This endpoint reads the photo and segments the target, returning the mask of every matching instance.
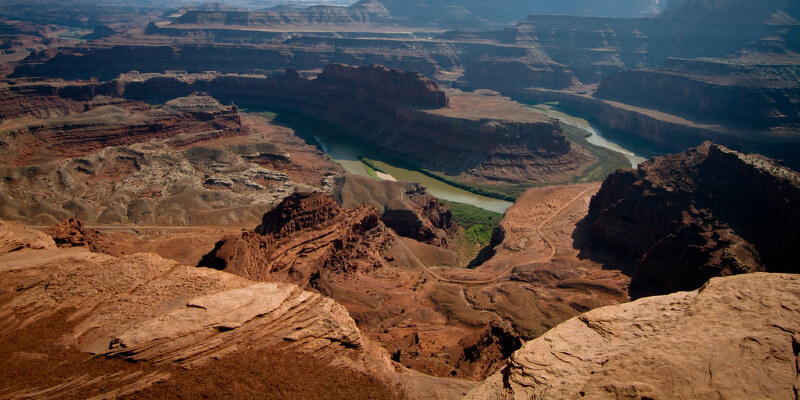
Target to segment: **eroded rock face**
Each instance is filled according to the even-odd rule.
[[[58,247],[64,248],[75,247],[86,247],[95,252],[102,252],[103,248],[109,246],[105,237],[101,232],[93,229],[85,229],[81,221],[73,218],[71,218],[49,228],[46,233],[52,237]]]
[[[783,272],[798,272],[792,251],[800,245],[800,177],[797,173],[761,156],[741,154],[720,146],[708,143],[683,153],[656,158],[644,163],[636,170],[621,171],[607,178],[598,194],[593,198],[587,220],[591,225],[593,246],[610,248],[627,256],[635,265],[630,294],[635,297],[695,289],[712,277],[758,271]]]
[[[456,231],[458,227],[448,207],[440,202],[433,196],[426,192],[422,185],[413,183],[404,183],[389,181],[377,181],[370,178],[352,175],[346,175],[336,179],[332,192],[332,196],[343,208],[350,209],[356,208],[362,204],[367,204],[375,207],[381,214],[381,220],[399,235],[442,247],[447,247],[447,234]]]
[[[437,83],[418,72],[390,69],[379,65],[352,67],[340,64],[328,64],[314,82],[315,84],[344,95],[351,93],[355,95],[351,100],[356,102],[373,101],[379,103],[400,104],[433,108],[447,107],[449,101],[446,94],[440,90]]]
[[[204,257],[199,265],[215,268],[254,280],[289,282],[304,286],[313,283],[313,279],[318,279],[323,269],[340,273],[358,271],[362,272],[381,267],[384,263],[381,253],[395,238],[380,220],[380,216],[376,209],[370,206],[361,206],[354,210],[342,210],[329,195],[318,192],[296,192],[263,216],[262,223],[252,231],[245,232],[237,236],[227,236],[217,243],[214,250]]]
[[[701,60],[669,60],[657,69],[629,70],[610,75],[602,80],[595,95],[597,97],[657,110],[684,117],[692,121],[713,122],[717,124],[755,130],[785,132],[796,132],[800,124],[800,114],[795,105],[800,94],[796,81],[796,65],[762,66],[732,65]]]
[[[588,398],[596,399],[723,398],[794,398],[798,390],[798,346],[800,334],[800,278],[796,275],[758,273],[724,278],[713,278],[700,290],[642,299],[635,302],[602,308],[586,313],[561,324],[538,339],[528,342],[512,356],[506,368],[491,377],[466,397],[471,399]]]
[[[284,75],[269,78],[235,75],[158,76],[130,74],[108,83],[70,86],[66,89],[52,89],[62,97],[73,91],[77,97],[105,94],[146,101],[162,101],[175,95],[197,92],[207,93],[224,102],[247,102],[280,109],[289,109],[338,126],[355,138],[399,155],[414,165],[468,182],[474,180],[487,184],[529,185],[533,183],[565,182],[582,173],[592,161],[579,148],[573,147],[564,135],[558,122],[531,111],[507,98],[478,96],[459,94],[459,99],[451,101],[433,80],[416,72],[407,72],[376,65],[356,67],[329,63],[316,79],[306,79],[290,68]],[[484,102],[492,102],[491,110],[480,107]]]

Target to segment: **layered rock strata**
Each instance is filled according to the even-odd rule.
[[[724,61],[680,60],[672,59],[657,69],[628,70],[611,75],[601,81],[595,96],[601,98],[663,111],[695,121],[720,124],[728,126],[757,130],[797,131],[800,126],[800,113],[796,106],[796,99],[800,98],[800,87],[795,83],[800,70],[796,65],[776,65],[760,67]]]
[[[395,238],[382,222],[376,209],[365,205],[352,210],[343,210],[327,194],[316,192],[294,193],[264,215],[262,222],[254,231],[245,232],[238,236],[227,236],[215,245],[215,249],[202,260],[200,265],[207,266],[259,281],[275,281],[295,283],[301,286],[311,285],[324,273],[366,272],[385,265],[381,253]]]
[[[290,68],[284,75],[272,78],[233,75],[209,76],[143,76],[132,74],[113,82],[76,86],[58,91],[64,95],[89,96],[106,95],[145,100],[201,91],[225,102],[232,101],[300,112],[341,127],[349,134],[385,151],[395,153],[418,167],[466,180],[477,179],[489,184],[524,185],[533,182],[566,181],[582,173],[591,161],[589,156],[571,147],[556,121],[539,115],[505,98],[462,94],[452,99],[432,80],[418,73],[393,70],[378,66],[359,67],[331,64],[315,79],[306,79]],[[486,111],[478,105],[484,103],[492,105],[488,108],[500,112]]]
[[[0,126],[0,141],[7,151],[0,161],[5,164],[29,164],[57,157],[74,157],[90,154],[106,147],[128,145],[152,139],[176,139],[175,147],[188,145],[198,141],[238,135],[245,133],[237,110],[229,106],[223,106],[208,96],[192,95],[167,101],[162,107],[154,108],[144,103],[112,98],[97,97],[84,103],[82,112],[74,112],[74,102],[56,98],[52,95],[44,99],[45,108],[34,111],[9,106],[4,114],[8,117]],[[31,117],[32,113],[53,113],[43,118]],[[20,96],[24,99],[36,101],[34,96]],[[43,84],[42,89],[50,88]]]

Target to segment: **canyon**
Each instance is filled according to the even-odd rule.
[[[795,398],[798,392],[800,326],[798,272],[792,257],[800,239],[800,111],[798,99],[800,6],[789,0],[739,0],[511,1],[499,4],[476,0],[278,2],[247,0],[197,5],[166,0],[60,0],[0,3],[0,398],[384,398],[388,399],[701,398]]]
[[[657,3],[629,8],[664,10],[648,17],[617,13],[580,15],[578,2],[560,6],[538,2],[528,17],[511,27],[451,30],[409,29],[403,19],[437,25],[422,15],[449,18],[447,13],[430,13],[434,9],[456,10],[446,2],[424,5],[388,2],[364,1],[349,7],[321,7],[288,11],[284,20],[280,11],[263,12],[276,17],[272,19],[249,18],[250,11],[197,11],[190,14],[192,24],[181,23],[182,16],[151,22],[146,28],[87,42],[55,52],[35,52],[20,62],[12,76],[42,76],[110,80],[131,70],[158,73],[176,69],[196,73],[213,70],[225,73],[279,75],[289,67],[311,77],[330,63],[385,65],[390,68],[418,71],[446,86],[464,89],[491,89],[525,102],[559,102],[564,109],[585,116],[615,139],[635,143],[654,156],[679,151],[711,140],[743,152],[755,152],[785,160],[797,169],[798,130],[796,109],[798,49],[797,21],[800,11],[792,2],[772,0],[751,6],[733,0],[713,3],[672,1],[669,6]],[[457,11],[465,20],[453,23],[481,27],[472,12]],[[515,11],[518,5],[508,5],[495,12]],[[480,16],[492,15],[492,10],[480,9]],[[296,20],[309,17],[318,25]],[[339,14],[351,15],[343,20],[337,20]],[[610,6],[592,5],[608,11]],[[334,21],[321,22],[322,15]],[[504,21],[499,16],[485,20]],[[565,11],[565,15],[543,15]],[[381,21],[369,19],[379,14]]]
[[[413,166],[477,191],[510,198],[535,185],[580,181],[591,171],[601,167],[610,172],[623,164],[604,165],[603,159],[608,157],[608,150],[568,141],[561,130],[558,122],[534,112],[506,98],[490,95],[441,90],[435,82],[417,73],[404,72],[379,66],[350,67],[331,63],[314,80],[304,78],[291,68],[281,76],[271,78],[235,75],[205,74],[174,75],[129,74],[112,81],[51,88],[46,84],[35,84],[33,91],[53,91],[60,97],[90,100],[86,108],[91,110],[97,100],[107,97],[164,102],[164,108],[199,97],[165,101],[176,95],[191,95],[196,92],[206,93],[223,102],[234,102],[261,109],[290,110],[333,124],[352,136],[396,157]],[[216,130],[222,130],[225,116],[214,116]],[[25,90],[15,86],[9,91],[20,97]]]

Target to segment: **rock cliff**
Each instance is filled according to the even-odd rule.
[[[800,72],[798,66],[754,66],[738,65],[733,62],[670,59],[661,67],[651,70],[629,70],[610,75],[601,81],[595,96],[603,98],[671,113],[695,121],[758,130],[797,131],[800,127],[800,112],[795,105],[800,95],[800,88],[796,84],[796,78]]]
[[[307,115],[330,122],[344,129],[348,134],[399,156],[419,167],[447,175],[479,178],[495,183],[518,184],[531,181],[559,179],[556,175],[577,175],[588,162],[566,139],[557,122],[537,115],[507,99],[465,95],[452,100],[432,81],[415,73],[405,73],[380,67],[350,67],[331,65],[314,80],[302,79],[290,70],[285,76],[271,79],[225,76],[193,84],[196,89],[205,91],[221,99],[253,102],[285,108],[290,107]],[[506,110],[493,116],[494,109]]]
[[[272,29],[297,29],[310,26],[316,29],[330,29],[331,25],[346,29],[354,29],[368,25],[396,26],[409,28],[448,29],[486,29],[517,21],[519,17],[531,14],[566,14],[600,16],[632,17],[654,15],[666,6],[657,0],[594,1],[582,0],[563,2],[547,0],[533,3],[522,0],[515,0],[505,3],[503,7],[492,7],[481,1],[409,1],[387,0],[362,0],[348,7],[328,6],[317,6],[284,10],[280,9],[254,12],[213,10],[189,10],[176,20],[177,24],[235,25],[268,27]]]
[[[630,291],[633,297],[696,289],[712,277],[758,271],[783,272],[798,272],[791,251],[799,245],[800,175],[762,156],[741,154],[718,145],[707,143],[683,153],[656,158],[642,164],[638,169],[620,171],[606,179],[597,195],[593,198],[587,218],[594,246],[612,249],[627,256],[634,266]]]
[[[191,25],[227,25],[250,26],[269,26],[273,27],[288,26],[306,27],[315,25],[328,27],[337,25],[341,30],[357,26],[374,24],[375,25],[386,23],[389,17],[388,11],[378,2],[374,0],[369,1],[363,1],[349,7],[319,5],[287,11],[277,10],[260,11],[190,10],[181,15],[175,22],[176,24]]]
[[[395,70],[378,65],[356,67],[352,67],[340,64],[328,64],[313,83],[332,96],[347,98],[358,103],[374,102],[378,104],[385,104],[395,107],[399,105],[414,106],[424,108],[439,108],[448,106],[448,96],[439,89],[439,84],[417,72]],[[292,77],[292,70],[286,74]]]
[[[521,349],[513,354],[505,369],[489,378],[465,398],[472,399],[589,398],[597,399],[668,398],[702,399],[710,397],[729,398],[793,398],[800,389],[797,381],[800,313],[800,280],[796,275],[756,273],[742,276],[712,279],[700,290],[648,298],[629,303],[593,310],[561,324],[536,340],[525,343]]]

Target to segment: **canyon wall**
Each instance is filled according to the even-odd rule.
[[[706,143],[699,147],[679,154],[655,158],[640,165],[638,169],[620,171],[608,177],[591,203],[586,221],[590,224],[593,247],[611,249],[633,261],[634,268],[630,291],[633,297],[695,289],[712,277],[758,271],[781,272],[798,272],[792,252],[800,243],[800,175],[762,156],[741,154],[721,146]]]
[[[384,150],[398,155],[418,167],[454,176],[461,174],[516,184],[545,180],[554,172],[570,174],[580,170],[586,160],[571,147],[556,121],[524,110],[525,117],[503,116],[495,117],[474,107],[481,98],[469,98],[451,106],[447,96],[434,81],[414,72],[404,72],[379,66],[355,67],[331,64],[315,79],[305,79],[292,69],[275,78],[233,75],[212,75],[196,77],[131,75],[114,82],[85,85],[71,89],[59,89],[63,93],[69,93],[79,97],[103,94],[150,101],[159,100],[177,93],[205,92],[224,102],[235,102],[298,112],[338,126],[351,135]],[[520,107],[501,98],[493,100],[502,107]],[[470,112],[461,109],[470,106]]]
[[[208,25],[269,26],[273,27],[284,26],[330,25],[347,26],[366,24],[379,24],[386,23],[389,17],[388,11],[377,1],[364,1],[348,7],[318,5],[289,11],[221,11],[189,10],[178,18],[174,23],[188,25]]]
[[[640,149],[643,154],[651,154],[656,148],[659,155],[668,152],[677,152],[700,145],[704,141],[709,140],[745,152],[758,153],[782,160],[792,168],[800,168],[800,139],[791,126],[775,126],[773,131],[719,126],[713,123],[707,124],[696,123],[677,116],[654,110],[590,96],[551,90],[530,89],[518,92],[515,97],[524,101],[535,102],[558,101],[560,108],[585,117],[602,130],[604,136],[615,140],[632,149]],[[785,116],[771,115],[771,120],[787,120]],[[747,114],[757,113],[763,117],[763,110],[748,110]]]
[[[342,128],[349,134],[362,139],[384,150],[390,151],[423,168],[451,175],[463,173],[492,174],[496,165],[504,160],[514,161],[522,167],[535,163],[546,163],[547,159],[569,154],[570,146],[554,121],[522,122],[487,119],[456,117],[434,113],[424,109],[439,109],[446,105],[447,98],[434,82],[415,74],[405,74],[376,67],[348,68],[331,65],[315,80],[311,81],[289,74],[283,77],[268,80],[242,77],[221,77],[195,86],[219,98],[289,109],[332,123]],[[355,78],[352,73],[363,75]]]
[[[762,68],[755,72],[751,68],[715,63],[695,61],[691,62],[674,60],[661,68],[653,70],[629,70],[610,75],[601,81],[595,96],[647,108],[653,108],[696,121],[720,123],[725,125],[764,130],[786,128],[795,130],[800,128],[800,109],[795,105],[800,95],[800,88],[796,84],[796,79],[800,74],[800,68],[793,66]],[[672,64],[696,64],[688,70],[684,67],[680,74]],[[765,75],[775,78],[767,80]]]
[[[330,29],[331,25],[351,28],[370,24],[410,28],[478,30],[501,26],[518,21],[520,17],[532,14],[564,14],[609,17],[637,17],[658,14],[667,4],[658,0],[637,0],[609,1],[575,0],[567,2],[551,0],[533,2],[522,0],[507,1],[502,7],[491,6],[481,1],[454,1],[362,0],[348,7],[332,6],[317,6],[293,9],[277,9],[262,11],[213,10],[189,10],[179,17],[174,23],[185,25],[211,24],[267,27],[271,29],[314,26]]]

